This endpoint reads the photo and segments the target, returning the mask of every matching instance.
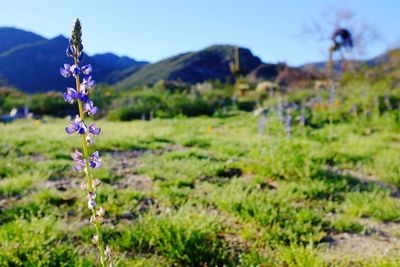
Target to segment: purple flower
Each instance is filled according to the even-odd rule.
[[[88,133],[86,137],[86,141],[87,145],[91,146],[91,144],[92,146],[94,142],[94,138],[93,134],[89,133]]]
[[[95,123],[92,123],[89,127],[89,132],[88,132],[86,137],[86,141],[89,146],[93,144],[94,142],[94,137],[95,135],[99,135],[99,134],[101,130],[101,128],[97,128],[95,127]]]
[[[70,73],[71,72],[73,76],[75,76],[79,75],[81,71],[79,67],[76,65],[72,65],[70,69]]]
[[[90,192],[87,192],[87,198],[90,199],[95,199],[96,197],[96,193],[92,192],[88,191]]]
[[[84,103],[86,103],[89,99],[89,98],[86,92],[82,91],[81,91],[77,94],[77,98],[80,100]]]
[[[64,93],[64,98],[67,103],[72,104],[77,97],[77,93],[76,90],[70,87],[68,87],[67,90],[68,91]]]
[[[99,156],[99,152],[97,151],[95,151],[89,158],[89,163],[91,168],[100,168],[102,165],[102,160]]]
[[[93,79],[92,81],[92,76],[87,76],[83,78],[82,85],[86,87],[87,88],[91,88],[95,85],[95,81]]]
[[[72,45],[69,45],[66,50],[66,55],[69,57],[74,57],[75,53],[75,50]]]
[[[85,164],[82,153],[81,153],[77,150],[75,150],[71,155],[72,159],[76,162],[75,163],[74,169],[79,172],[80,171],[85,167]]]
[[[78,58],[78,62],[82,62],[84,57],[84,55],[81,51],[81,53],[79,53]]]
[[[86,112],[87,112],[89,116],[93,116],[97,113],[98,109],[97,107],[93,106],[93,102],[92,101],[88,101],[85,105],[84,107],[85,111]]]
[[[99,134],[101,130],[101,128],[97,128],[95,127],[95,123],[92,123],[89,127],[89,132],[93,134],[94,135],[99,135]]]
[[[85,75],[89,75],[92,71],[92,67],[89,63],[88,65],[86,65],[82,67],[81,68],[82,73]]]
[[[66,78],[70,77],[72,73],[71,72],[71,66],[68,64],[64,64],[63,68],[60,68],[60,72],[62,76]]]
[[[85,103],[89,100],[88,95],[82,92],[77,93],[76,90],[70,87],[68,87],[67,90],[68,91],[64,93],[64,98],[67,103],[72,104],[74,100],[74,99],[78,99]],[[97,107],[96,110],[97,112]]]
[[[89,199],[88,202],[88,207],[91,211],[96,205],[96,202],[92,199]]]
[[[75,120],[72,123],[71,121],[70,127],[66,127],[65,129],[68,134],[72,134],[75,132],[79,132],[77,133],[81,135],[84,134],[86,131],[87,133],[87,127],[80,119],[78,115],[77,115]]]

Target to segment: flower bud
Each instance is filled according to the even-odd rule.
[[[105,209],[102,207],[100,207],[98,211],[97,209],[96,215],[97,213],[97,216],[104,216],[105,214]]]
[[[90,219],[90,222],[93,224],[97,224],[99,225],[103,224],[105,220],[104,217],[96,215],[92,215]]]
[[[84,191],[88,191],[89,187],[88,189],[88,185],[87,182],[82,182],[80,187],[82,187],[80,188]]]
[[[88,134],[86,137],[86,142],[88,146],[89,146],[93,145],[94,141],[94,139],[93,139],[91,134]]]
[[[79,18],[76,18],[74,22],[73,23],[73,27],[71,35],[70,44],[74,46],[79,48],[79,52],[80,51],[83,49],[82,44],[82,39],[81,41],[82,33],[82,29],[81,24]]]
[[[105,251],[106,257],[108,260],[112,259],[112,254],[111,250],[109,246],[106,246]]]
[[[96,198],[96,194],[93,192],[87,192],[87,198],[90,199],[94,200]]]
[[[98,245],[98,241],[99,241],[98,235],[94,235],[92,239],[93,244]]]
[[[95,178],[94,180],[93,178],[93,182],[92,182],[94,187],[96,188],[100,186],[102,183],[100,180]]]

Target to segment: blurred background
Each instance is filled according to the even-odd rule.
[[[105,208],[104,239],[125,266],[400,266],[400,38],[400,28],[396,22],[400,5],[399,1],[324,1],[201,0],[98,1],[5,1],[0,2],[0,266],[98,266],[97,248],[91,243],[94,230],[90,223],[85,193],[80,190],[82,175],[74,171],[70,153],[81,146],[80,139],[63,131],[77,112],[77,106],[65,103],[63,94],[68,86],[74,87],[73,79],[66,79],[60,75],[60,68],[73,62],[66,55],[73,20],[79,16],[83,26],[84,65],[91,63],[96,84],[88,94],[100,111],[89,120],[102,129],[90,151],[99,150],[104,166],[93,174],[103,183],[97,192],[97,204]]]
[[[234,84],[240,75],[244,87],[249,87],[249,91],[269,85],[263,81],[275,83],[282,89],[314,86],[316,81],[326,80],[326,63],[330,57],[335,61],[335,73],[343,72],[340,66],[343,60],[348,62],[351,75],[369,68],[377,69],[389,65],[389,55],[394,54],[399,43],[400,31],[391,20],[396,14],[397,1],[388,1],[384,5],[371,1],[341,1],[333,3],[326,1],[311,1],[304,3],[254,1],[250,4],[208,1],[183,3],[179,1],[138,3],[128,1],[113,5],[104,1],[79,3],[72,1],[64,8],[51,1],[33,2],[3,2],[3,14],[0,19],[1,31],[0,85],[2,89],[2,95],[7,94],[7,100],[2,96],[0,108],[2,114],[8,114],[12,109],[25,105],[36,115],[51,115],[62,117],[71,113],[66,104],[57,103],[58,93],[65,90],[66,82],[58,73],[58,68],[67,62],[64,51],[73,18],[80,17],[84,26],[85,63],[91,63],[95,70],[93,75],[99,86],[95,93],[97,98],[111,93],[104,104],[101,116],[110,116],[115,119],[137,119],[153,110],[154,116],[171,117],[183,112],[176,110],[161,110],[154,106],[142,107],[126,118],[116,110],[122,106],[127,107],[127,93],[131,100],[149,98],[142,95],[144,86],[148,89],[164,88],[182,93],[200,94],[202,99],[212,106],[188,115],[210,115],[223,106],[229,105],[226,94],[234,96],[234,92],[226,93],[224,98],[222,90],[207,93],[207,88],[221,87]],[[335,31],[342,28],[350,30],[353,45],[336,49],[334,53],[329,52],[333,42],[332,37]],[[240,49],[237,61],[239,72],[233,74],[230,64],[235,62],[235,49]],[[248,108],[255,108],[256,102]]]

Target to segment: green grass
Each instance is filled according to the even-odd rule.
[[[400,183],[400,130],[396,110],[366,119],[362,116],[354,118],[343,115],[347,106],[343,106],[333,127],[334,136],[330,139],[326,116],[322,111],[312,111],[314,125],[303,129],[295,125],[292,138],[286,138],[282,125],[271,116],[265,134],[261,139],[257,132],[257,118],[249,114],[239,113],[232,117],[158,119],[148,122],[139,121],[121,122],[99,121],[102,131],[95,146],[104,156],[104,168],[95,172],[95,176],[104,181],[97,197],[106,210],[105,238],[117,255],[121,256],[123,266],[398,266],[399,259],[391,256],[353,260],[344,257],[333,259],[323,257],[330,234],[347,232],[361,235],[365,230],[360,218],[369,218],[373,221],[398,223],[400,219],[400,200],[393,195]],[[63,128],[68,122],[60,119],[46,118],[45,123],[28,120],[0,126],[0,266],[94,266],[97,261],[97,250],[90,244],[93,231],[88,222],[89,212],[79,185],[83,178],[72,171],[72,163],[69,158],[74,147],[80,147],[79,139],[65,135]]]

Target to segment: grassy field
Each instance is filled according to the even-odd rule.
[[[98,201],[106,208],[105,238],[117,255],[121,256],[123,266],[389,266],[400,266],[400,190],[400,130],[398,110],[366,118],[360,116],[317,127],[300,126],[294,121],[292,136],[286,136],[284,125],[272,116],[268,117],[263,133],[259,133],[259,118],[243,112],[220,118],[198,118],[156,119],[152,121],[117,122],[97,121],[103,131],[94,148],[104,156],[104,167],[95,172],[95,176],[103,181]],[[79,186],[83,178],[73,171],[70,155],[74,147],[80,147],[79,138],[67,136],[64,132],[65,120],[48,118],[43,122],[24,120],[0,126],[0,266],[91,266],[97,263],[97,250],[90,242],[94,231],[88,221],[89,214],[84,195]]]

